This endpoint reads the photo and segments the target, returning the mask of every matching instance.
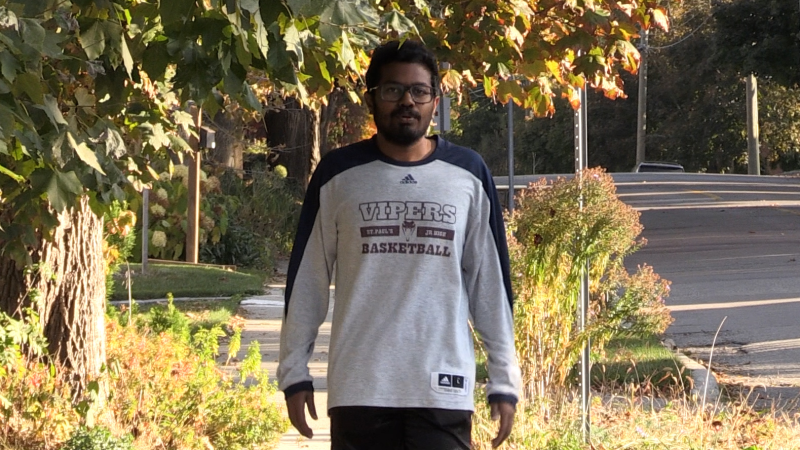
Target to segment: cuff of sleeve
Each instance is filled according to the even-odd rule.
[[[312,381],[304,381],[292,385],[288,387],[284,390],[285,400],[297,393],[303,391],[309,391],[314,392]]]
[[[489,394],[488,397],[488,403],[490,404],[498,402],[504,402],[509,403],[516,408],[516,405],[518,401],[517,397],[513,395],[503,394]]]

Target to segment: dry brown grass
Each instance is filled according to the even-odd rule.
[[[591,445],[584,444],[580,431],[581,412],[577,399],[569,399],[558,402],[540,402],[519,406],[513,434],[503,448],[510,449],[587,449],[598,450],[623,449],[772,450],[800,450],[800,410],[773,410],[757,411],[750,406],[747,397],[721,403],[707,404],[705,408],[681,395],[668,398],[645,397],[616,393],[604,393],[593,396],[591,408]],[[496,424],[488,419],[488,408],[481,405],[476,412],[474,423],[475,449],[491,449],[490,441],[496,431]]]

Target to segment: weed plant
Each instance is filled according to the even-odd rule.
[[[687,398],[683,391],[663,392],[651,397],[641,395],[647,388],[632,385],[628,392],[600,390],[591,403],[591,420],[590,443],[585,443],[581,431],[581,417],[580,404],[576,396],[563,398],[560,402],[542,399],[538,405],[526,400],[518,405],[513,432],[503,448],[510,450],[610,450],[614,449],[659,450],[795,450],[800,448],[800,424],[798,415],[779,411],[755,412],[745,399],[727,406],[711,405],[705,409]],[[476,396],[476,411],[473,417],[473,449],[488,450],[497,431],[497,422],[491,421],[486,403],[478,401],[483,395],[479,392]]]
[[[637,237],[642,230],[638,213],[618,199],[612,177],[598,169],[590,169],[571,179],[561,178],[549,184],[544,180],[533,184],[517,197],[517,207],[509,220],[509,248],[512,266],[512,280],[517,298],[515,304],[515,327],[518,356],[522,370],[524,394],[527,399],[540,399],[563,392],[581,350],[590,338],[593,351],[600,351],[612,337],[622,334],[639,335],[663,332],[672,320],[663,300],[668,294],[668,282],[659,278],[650,267],[644,266],[631,276],[623,265],[624,258],[646,243]],[[578,331],[575,318],[579,296],[580,280],[588,263],[589,267],[589,286],[590,300],[589,325],[584,333]],[[583,209],[578,208],[582,199]]]
[[[35,311],[27,310],[20,321],[0,313],[0,448],[19,450],[93,449],[120,450],[131,448],[153,450],[222,448],[235,450],[271,448],[288,426],[279,408],[272,400],[277,389],[260,368],[261,355],[257,345],[249,347],[240,372],[235,379],[219,370],[215,362],[219,349],[219,338],[225,334],[220,323],[208,328],[201,327],[187,338],[192,322],[171,303],[138,317],[139,326],[119,324],[127,321],[127,314],[120,314],[115,320],[107,320],[106,333],[107,357],[104,376],[108,382],[108,397],[99,403],[87,406],[87,399],[72,400],[67,382],[69,372],[47,362],[45,351],[47,347]],[[88,427],[86,411],[91,407],[102,407],[95,422]]]

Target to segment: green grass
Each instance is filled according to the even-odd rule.
[[[682,371],[680,364],[676,361],[672,352],[661,344],[658,336],[651,335],[643,337],[633,337],[615,338],[607,345],[603,356],[594,363],[592,369],[592,382],[593,386],[613,387],[630,385],[641,386],[649,386],[660,389],[682,388],[688,384],[679,375]]]
[[[149,264],[146,275],[141,275],[141,264],[130,264],[132,275],[132,296],[134,300],[141,300],[159,298],[165,298],[167,293],[171,292],[174,297],[219,297],[232,296],[238,294],[258,294],[263,292],[263,286],[268,273],[255,271],[244,271],[233,272],[211,267],[159,264]],[[127,289],[124,285],[126,268],[123,264],[119,273],[114,276],[114,289],[111,300],[127,300]]]

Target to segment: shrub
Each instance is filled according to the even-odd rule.
[[[81,419],[72,406],[69,385],[60,378],[55,366],[43,360],[48,345],[43,337],[39,318],[33,309],[26,309],[19,320],[0,312],[0,448],[35,450],[52,448],[53,443],[63,442]]]
[[[136,439],[134,443],[137,448],[190,449],[222,448],[240,450],[267,447],[287,429],[287,423],[271,399],[276,391],[275,385],[268,382],[266,374],[259,370],[256,376],[258,382],[247,385],[236,382],[217,368],[212,357],[218,350],[214,342],[221,332],[217,328],[194,336],[193,345],[167,331],[156,336],[135,327],[123,327],[114,322],[107,324],[108,344],[108,365],[113,395],[109,400],[109,406],[119,427],[132,433]]]
[[[173,294],[169,293],[167,295],[168,305],[157,305],[151,308],[148,313],[142,320],[144,325],[151,331],[158,333],[171,332],[177,338],[184,341],[188,341],[190,336],[189,318],[174,306]]]
[[[119,438],[112,435],[106,428],[100,427],[91,428],[81,427],[77,429],[66,443],[62,450],[132,450],[132,438],[129,434]]]
[[[222,193],[242,199],[235,218],[236,223],[251,230],[254,234],[268,239],[277,251],[287,254],[290,250],[301,207],[302,191],[298,185],[286,177],[286,169],[278,165],[273,171],[264,166],[255,166],[246,178],[241,178],[234,172],[229,170],[220,176]]]
[[[149,238],[148,255],[157,258],[171,260],[178,260],[184,256],[187,229],[188,185],[188,167],[179,165],[171,171],[163,172],[149,191],[149,219],[148,228]],[[208,242],[217,243],[226,232],[230,215],[238,207],[238,198],[220,193],[220,180],[215,176],[209,176],[206,172],[201,170],[199,175],[201,192],[200,205],[199,240],[201,244]],[[141,234],[137,238],[137,247],[141,248]]]
[[[622,264],[624,258],[645,244],[645,240],[637,238],[642,229],[638,212],[618,200],[612,177],[598,169],[588,169],[581,176],[569,179],[561,178],[550,184],[543,180],[518,195],[516,212],[509,218],[509,248],[512,266],[512,280],[516,294],[515,327],[518,355],[522,370],[525,395],[529,398],[548,396],[565,384],[583,346],[590,338],[594,350],[600,350],[611,337],[618,333],[663,332],[671,319],[662,299],[668,294],[668,282],[662,280],[648,267],[640,267],[636,274],[629,275]],[[586,263],[589,263],[590,318],[586,332],[578,333],[575,317],[578,305],[580,280]],[[579,198],[583,196],[584,211],[579,211]]]
[[[133,230],[136,223],[136,216],[133,211],[129,211],[127,203],[115,201],[104,215],[103,244],[103,250],[106,263],[106,298],[110,299],[114,292],[113,276],[117,273],[121,265],[129,259],[135,244],[136,236]]]
[[[238,221],[229,227],[226,234],[222,236],[218,243],[208,243],[200,247],[200,259],[204,262],[262,269],[271,267],[274,253],[273,247],[267,238],[254,232],[251,228],[240,224]]]

